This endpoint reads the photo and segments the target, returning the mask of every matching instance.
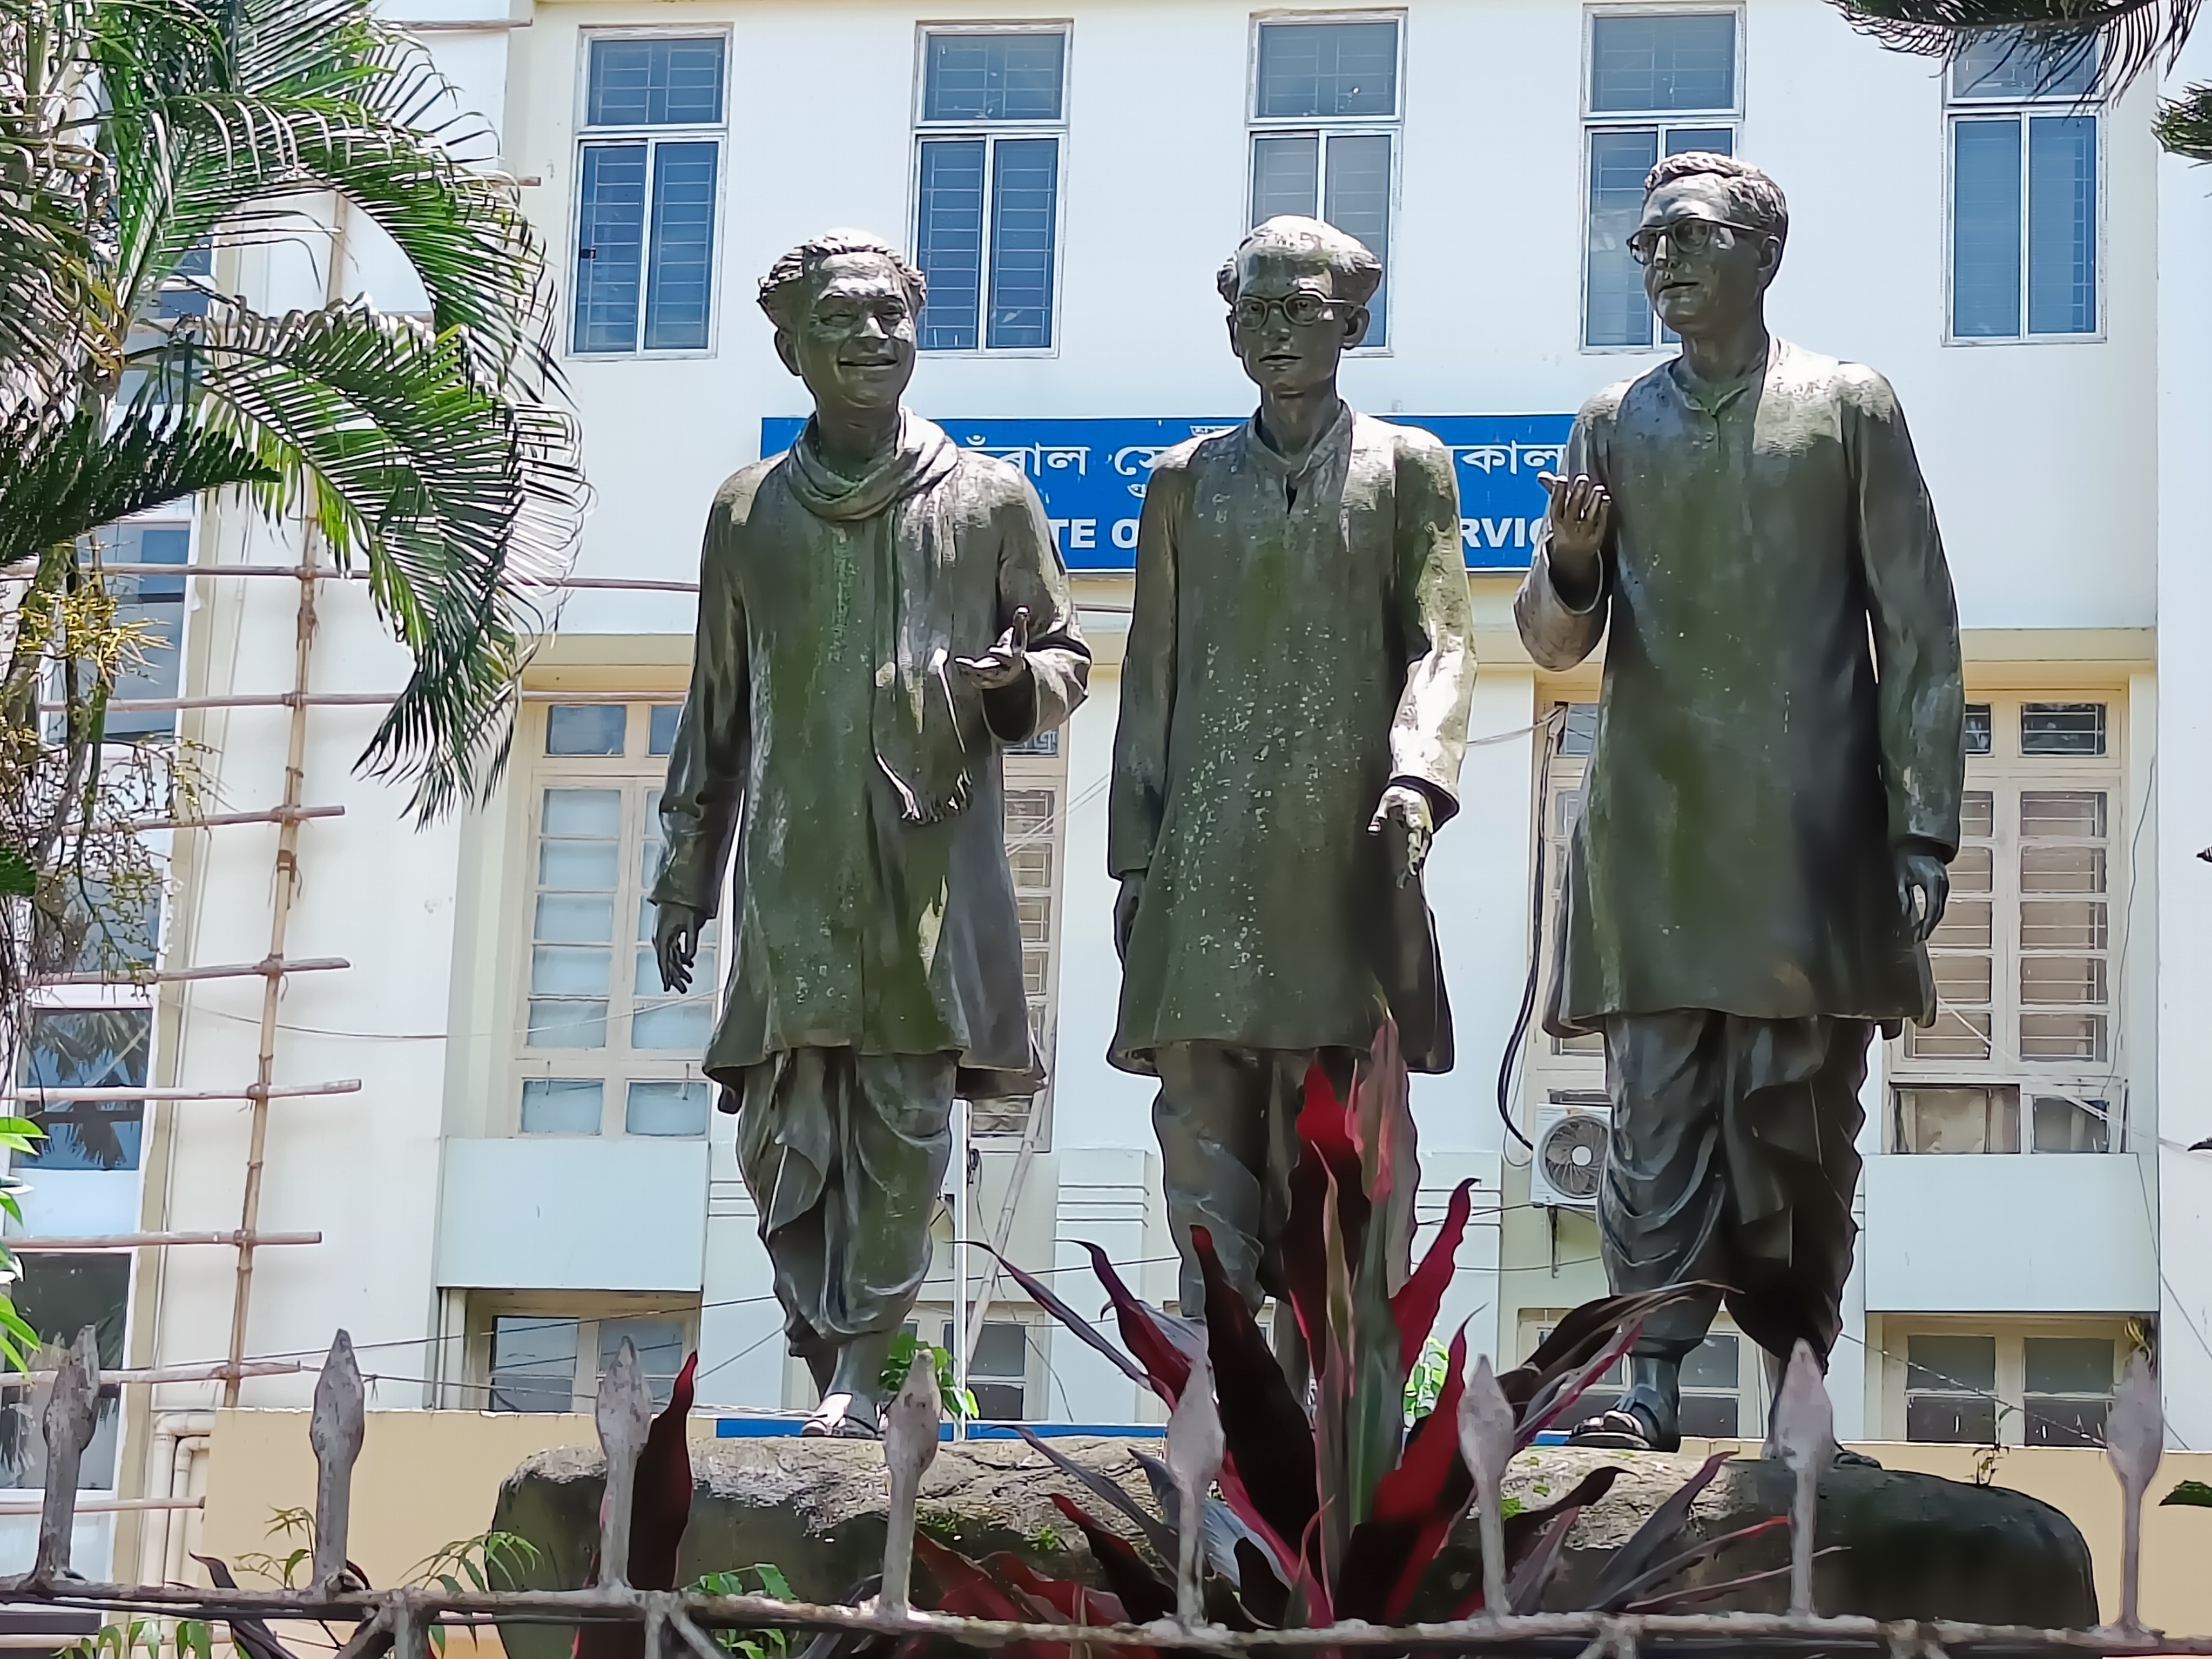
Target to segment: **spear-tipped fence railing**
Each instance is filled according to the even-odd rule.
[[[884,1454],[891,1490],[882,1595],[856,1606],[636,1588],[625,1583],[638,1461],[652,1407],[641,1366],[627,1340],[601,1386],[595,1416],[608,1467],[595,1583],[576,1589],[450,1590],[434,1586],[363,1590],[346,1571],[351,1480],[365,1437],[364,1393],[348,1334],[340,1330],[321,1369],[309,1433],[318,1467],[313,1578],[306,1588],[258,1589],[88,1583],[70,1574],[77,1458],[90,1437],[100,1381],[94,1334],[88,1327],[52,1367],[35,1417],[46,1438],[47,1480],[35,1564],[26,1576],[0,1583],[0,1597],[14,1606],[246,1624],[260,1635],[266,1620],[313,1620],[353,1626],[335,1659],[426,1659],[434,1627],[509,1623],[641,1624],[647,1659],[730,1659],[712,1631],[772,1630],[936,1639],[980,1649],[1032,1641],[1090,1653],[1125,1649],[1207,1654],[1377,1652],[1559,1655],[1563,1659],[1638,1659],[1641,1652],[1876,1653],[1885,1659],[1944,1659],[1952,1655],[2179,1655],[2212,1659],[2212,1636],[2170,1637],[2139,1621],[2140,1508],[2159,1462],[2165,1433],[2155,1379],[2139,1354],[2114,1395],[2107,1430],[2109,1455],[2121,1487],[2125,1537],[2118,1621],[2104,1627],[2060,1629],[1820,1615],[1814,1605],[1812,1498],[1835,1447],[1825,1386],[1808,1352],[1785,1370],[1771,1448],[1796,1473],[1790,1612],[1632,1615],[1571,1612],[1497,1616],[1390,1627],[1361,1623],[1240,1632],[1202,1619],[1189,1543],[1181,1550],[1179,1615],[1140,1625],[1076,1626],[966,1618],[910,1607],[905,1595],[921,1476],[939,1448],[939,1395],[920,1360],[885,1419]],[[1170,1426],[1170,1462],[1184,1518],[1199,1513],[1192,1496],[1218,1468],[1219,1424],[1210,1411],[1194,1410]],[[1493,1448],[1478,1410],[1462,1422],[1462,1443],[1476,1462],[1475,1502],[1485,1540],[1498,1536],[1503,1502]]]

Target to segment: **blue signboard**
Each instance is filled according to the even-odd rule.
[[[1190,437],[1230,429],[1242,422],[1232,417],[1215,419],[1072,418],[945,420],[939,422],[958,443],[983,450],[1022,468],[1040,493],[1066,564],[1076,570],[1127,570],[1133,568],[1139,515],[1149,469],[1158,455]],[[1428,429],[1451,447],[1456,465],[1466,562],[1472,569],[1525,569],[1547,504],[1538,472],[1559,471],[1571,417],[1567,415],[1392,416],[1389,420]],[[773,417],[763,421],[762,454],[773,455],[790,447],[804,422],[797,418]]]

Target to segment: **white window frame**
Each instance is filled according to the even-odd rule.
[[[723,296],[723,252],[726,234],[732,29],[726,24],[703,23],[696,25],[607,26],[580,29],[574,74],[568,219],[562,279],[568,294],[561,347],[563,358],[579,362],[708,359],[716,356]],[[576,348],[575,312],[580,295],[575,273],[581,227],[583,155],[593,146],[636,142],[648,144],[636,339],[641,343],[631,350],[585,351]],[[647,349],[642,344],[649,301],[652,200],[661,142],[711,140],[716,143],[715,205],[709,262],[707,343],[702,347]],[[592,47],[597,41],[634,39],[721,40],[724,52],[720,122],[713,125],[587,125]]]
[[[1409,21],[1407,11],[1401,7],[1374,7],[1327,11],[1272,10],[1254,13],[1249,21],[1244,106],[1247,133],[1243,162],[1243,222],[1237,233],[1239,240],[1255,225],[1257,208],[1253,197],[1255,143],[1263,137],[1314,137],[1318,143],[1316,216],[1322,216],[1326,207],[1328,145],[1338,137],[1387,137],[1392,144],[1387,205],[1389,231],[1385,264],[1385,279],[1390,276],[1402,227],[1401,186],[1405,140]],[[1395,23],[1397,59],[1394,78],[1395,107],[1391,116],[1267,118],[1257,114],[1262,29],[1279,25],[1360,23],[1386,21]],[[1400,290],[1394,286],[1381,340],[1370,335],[1346,356],[1385,357],[1395,355],[1390,341]]]
[[[1969,690],[1967,701],[1990,708],[1990,753],[1967,758],[1966,790],[1992,793],[1991,1030],[1989,1058],[1980,1060],[1911,1055],[1910,1028],[1886,1043],[1882,1136],[1885,1153],[1915,1157],[1900,1145],[1899,1087],[2016,1086],[2019,1091],[2019,1152],[2033,1151],[2032,1099],[2038,1094],[2104,1100],[2109,1117],[2108,1154],[2127,1151],[2130,1144],[2122,979],[2133,874],[2130,862],[2135,826],[2127,787],[2127,695],[2119,688]],[[2098,790],[2106,796],[2106,1058],[2102,1060],[2030,1060],[2020,1053],[2019,1021],[2024,1006],[2020,989],[2020,797],[2024,792]],[[2106,753],[2098,757],[2023,754],[2021,744],[2021,714],[2029,705],[2088,702],[2105,705]],[[1953,900],[1978,897],[1954,890]]]
[[[2109,1338],[2116,1346],[2115,1377],[2134,1345],[2134,1322],[2120,1317],[2062,1321],[1981,1316],[1914,1315],[1884,1318],[1877,1340],[1870,1334],[1869,1359],[1880,1367],[1880,1419],[1882,1440],[1907,1443],[1907,1383],[1910,1339],[1914,1336],[1979,1336],[1995,1339],[1997,1444],[2008,1448],[2027,1446],[2025,1343],[2028,1338]],[[1972,1442],[1911,1442],[1920,1444],[1989,1444]]]
[[[1031,1030],[1047,1073],[1047,1088],[1032,1100],[1025,1128],[978,1121],[972,1137],[986,1151],[1017,1150],[1026,1135],[1034,1152],[1049,1151],[1051,1141],[1060,975],[1064,934],[1064,898],[1066,889],[1068,774],[1066,726],[1039,735],[1050,740],[1050,754],[1002,751],[1003,793],[1007,797],[1018,791],[1048,792],[1051,797],[1048,823],[1039,842],[1050,851],[1052,879],[1047,893],[1016,885],[1017,901],[1042,897],[1048,902],[1044,992],[1028,998]],[[1006,831],[1009,856],[1017,850],[1011,825]]]
[[[575,1321],[579,1325],[576,1367],[571,1383],[570,1413],[590,1413],[597,1395],[598,1327],[602,1321],[631,1318],[673,1318],[680,1323],[686,1352],[697,1350],[702,1301],[698,1293],[473,1291],[465,1292],[464,1346],[466,1356],[464,1381],[444,1384],[447,1407],[489,1412],[492,1382],[492,1341],[495,1319],[503,1316]],[[501,1410],[501,1416],[560,1415]]]
[[[2109,326],[2109,150],[2112,134],[2105,98],[2066,93],[1963,100],[1954,95],[1954,70],[1946,64],[1940,77],[1939,114],[1944,185],[1942,234],[1941,341],[1944,345],[1967,348],[1999,348],[2027,344],[2096,344],[2106,340]],[[2094,219],[2096,327],[2087,332],[2039,333],[2028,331],[2028,216],[2032,177],[2030,170],[2028,117],[2036,113],[2072,113],[2096,120],[2096,201]],[[1957,186],[1954,128],[1960,119],[2017,118],[2021,133],[2021,258],[2018,290],[2021,332],[2005,336],[1963,336],[1956,333],[1954,308]]]
[[[617,704],[626,711],[623,756],[547,755],[546,737],[553,702],[526,703],[519,738],[529,745],[520,857],[515,860],[514,922],[510,944],[515,966],[508,999],[507,1088],[492,1118],[495,1135],[529,1139],[688,1139],[691,1137],[629,1136],[625,1126],[628,1085],[632,1081],[706,1082],[709,1104],[702,1140],[714,1135],[715,1085],[703,1077],[703,1057],[676,1050],[639,1049],[629,1044],[626,1012],[637,998],[633,989],[635,906],[629,902],[650,890],[640,871],[644,848],[653,832],[645,817],[652,792],[662,787],[669,757],[650,754],[650,710],[681,702],[674,694],[664,699],[638,698]],[[544,793],[551,788],[616,788],[624,798],[605,1045],[597,1048],[532,1048],[528,1042],[538,853]],[[534,1080],[598,1080],[603,1084],[600,1127],[597,1137],[534,1133],[524,1137],[521,1112],[524,1084]],[[716,939],[713,1008],[720,1014],[729,954],[718,945],[726,931],[719,919],[712,924]],[[592,701],[587,693],[577,693],[578,704]]]
[[[912,130],[907,241],[919,266],[923,150],[929,141],[973,139],[985,143],[976,344],[968,348],[931,348],[922,354],[931,360],[1033,358],[1057,358],[1063,337],[1067,204],[1071,173],[1071,107],[1073,100],[1074,23],[1072,19],[932,21],[916,25],[912,76]],[[993,236],[991,217],[999,140],[1052,137],[1058,144],[1054,204],[1050,340],[1043,346],[994,347],[988,344],[992,292]],[[929,120],[926,118],[928,43],[933,35],[1042,34],[1059,34],[1063,40],[1060,110],[1057,121]]]
[[[1664,325],[1654,316],[1651,342],[1644,344],[1595,345],[1589,341],[1590,172],[1594,135],[1605,131],[1657,130],[1659,160],[1666,157],[1665,134],[1669,128],[1728,128],[1732,133],[1732,153],[1741,154],[1744,122],[1747,9],[1742,4],[1694,3],[1632,3],[1584,6],[1581,34],[1582,54],[1578,99],[1582,131],[1578,180],[1579,283],[1577,331],[1579,351],[1587,356],[1654,355],[1668,349]],[[1599,18],[1627,15],[1672,16],[1732,15],[1735,62],[1732,75],[1733,104],[1711,110],[1653,112],[1596,111],[1593,106],[1595,24]]]

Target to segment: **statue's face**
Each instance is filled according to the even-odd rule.
[[[1752,317],[1778,264],[1780,247],[1774,237],[1742,226],[1720,179],[1709,175],[1694,175],[1662,186],[1650,196],[1632,246],[1644,264],[1644,286],[1659,318],[1679,333],[1695,334],[1727,327]]]
[[[802,378],[818,405],[863,409],[896,406],[913,374],[916,347],[916,320],[907,286],[890,260],[877,254],[844,254],[824,260],[813,275],[811,296],[797,330],[778,331],[776,347],[787,368]]]
[[[1368,321],[1367,307],[1336,298],[1332,273],[1326,264],[1278,253],[1261,252],[1247,263],[1228,322],[1231,341],[1249,377],[1264,392],[1280,396],[1309,392],[1328,384],[1334,377],[1342,352],[1364,335]]]

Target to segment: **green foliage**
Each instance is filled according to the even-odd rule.
[[[1449,1351],[1433,1334],[1424,1340],[1420,1353],[1406,1382],[1404,1421],[1407,1429],[1434,1410],[1449,1372]]]
[[[705,1574],[686,1587],[687,1593],[726,1596],[760,1594],[786,1601],[798,1600],[783,1574],[774,1565],[763,1563],[748,1568]],[[725,1652],[743,1659],[785,1659],[790,1650],[789,1633],[775,1628],[752,1632],[718,1628],[709,1633]],[[753,1585],[745,1581],[749,1572],[756,1582]]]
[[[264,1535],[273,1540],[294,1545],[282,1554],[267,1552],[247,1552],[237,1556],[234,1564],[238,1571],[262,1577],[284,1589],[298,1589],[306,1582],[304,1574],[312,1563],[315,1522],[312,1510],[301,1506],[281,1506],[272,1510]]]
[[[539,1562],[540,1552],[526,1537],[510,1532],[492,1530],[442,1545],[408,1571],[407,1582],[413,1585],[440,1588],[456,1596],[469,1589],[482,1593],[524,1588],[523,1574]],[[428,1632],[432,1645],[442,1656],[447,1634],[442,1623],[434,1623]]]
[[[2185,1480],[2177,1484],[2160,1501],[2160,1506],[2183,1506],[2212,1508],[2212,1485],[2195,1480]]]
[[[878,1382],[888,1398],[902,1386],[918,1353],[925,1350],[933,1354],[942,1405],[946,1415],[972,1420],[980,1414],[973,1393],[958,1388],[954,1358],[951,1351],[920,1342],[915,1335],[902,1331],[894,1340]]]
[[[159,1620],[133,1619],[125,1625],[105,1625],[88,1637],[59,1650],[56,1659],[214,1659],[210,1627],[206,1620],[185,1620],[171,1624]]]
[[[1038,1554],[1047,1554],[1058,1552],[1065,1547],[1060,1534],[1049,1522],[1040,1525],[1031,1541],[1032,1547]]]

